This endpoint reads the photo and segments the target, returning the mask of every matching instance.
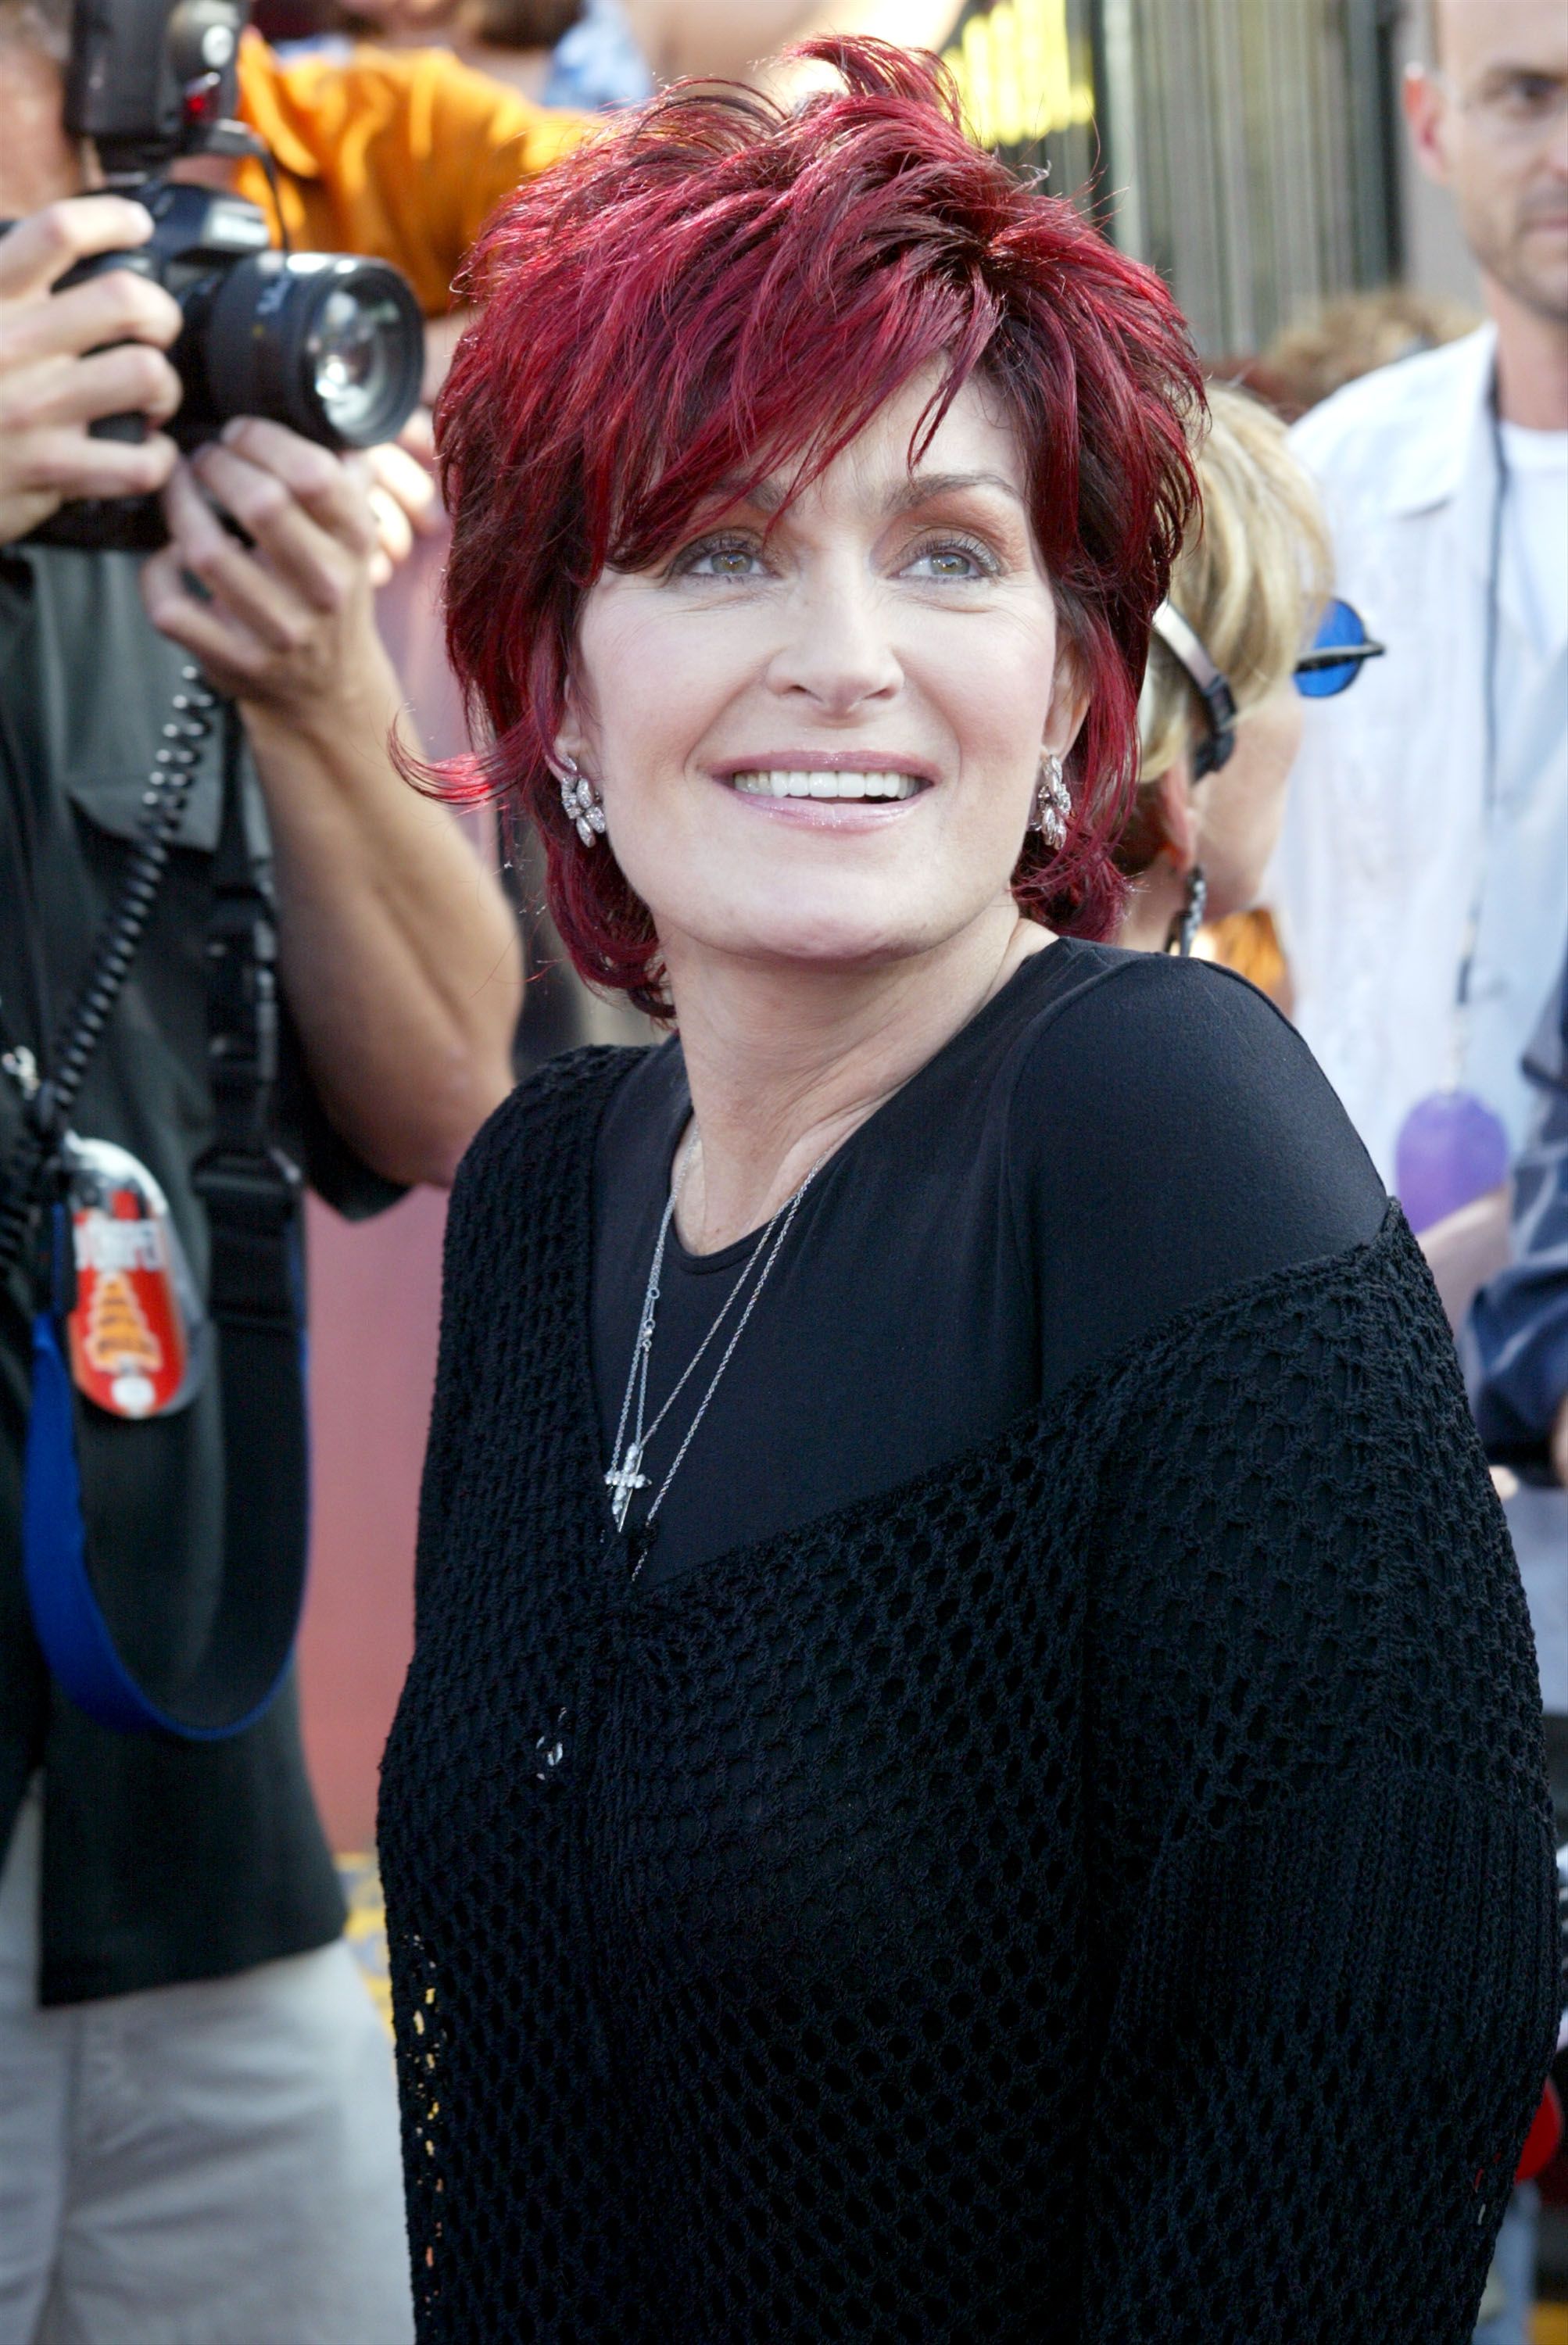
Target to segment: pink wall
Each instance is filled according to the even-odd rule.
[[[369,1849],[372,1838],[378,1763],[412,1650],[414,1518],[434,1371],[444,1195],[420,1189],[370,1223],[351,1227],[312,1198],[309,1207],[313,1478],[311,1579],[300,1645],[300,1670],[307,1757],[331,1842],[339,1852]],[[445,533],[423,540],[377,598],[377,619],[410,703],[415,728],[428,755],[449,756],[467,745],[459,700],[444,659],[437,602]]]
[[[368,1849],[373,1833],[377,1765],[412,1647],[412,1551],[416,1508],[434,1367],[444,1195],[421,1189],[371,1223],[351,1228],[312,1198],[310,1203],[311,1356],[313,1475],[311,1579],[299,1651],[306,1754],[331,1842],[339,1851]]]

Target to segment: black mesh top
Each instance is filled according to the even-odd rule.
[[[639,1057],[592,1051],[545,1068],[494,1118],[466,1159],[452,1203],[441,1362],[421,1528],[417,1649],[386,1757],[381,1819],[421,2345],[758,2345],[850,2338],[933,2345],[1463,2345],[1556,2028],[1558,1929],[1536,1690],[1524,1604],[1430,1278],[1395,1207],[1370,1238],[1199,1294],[936,1467],[667,1579],[632,1580],[605,1504],[590,1356],[592,1172],[599,1123]]]
[[[763,1293],[658,1512],[642,1574],[651,1581],[901,1482],[972,1447],[1178,1310],[1249,1275],[1333,1253],[1376,1233],[1387,1200],[1370,1160],[1305,1044],[1265,996],[1229,970],[1064,939],[1023,961],[1007,985],[838,1150],[809,1187]],[[642,1055],[606,1106],[595,1152],[591,1341],[602,1455],[611,1458],[647,1283],[689,1097],[678,1041]],[[759,1241],[755,1233],[712,1254],[692,1256],[672,1227],[666,1244],[646,1416],[650,1424],[710,1330]],[[662,1486],[739,1314],[735,1307],[648,1446],[634,1528]]]

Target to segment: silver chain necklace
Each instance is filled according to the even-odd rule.
[[[781,1203],[761,1233],[702,1342],[650,1424],[647,1420],[647,1383],[665,1253],[686,1171],[673,1186],[662,1217],[648,1276],[609,1470],[602,1477],[613,1494],[612,1508],[617,1530],[624,1532],[635,1492],[649,1487],[651,1478],[641,1470],[648,1446],[696,1371],[750,1281],[744,1305],[674,1458],[656,1493],[641,1528],[650,1528],[712,1400],[788,1235],[801,1202],[830,1152],[825,1152],[812,1165],[796,1190]],[[640,1554],[632,1570],[634,1579],[642,1566]],[[628,1441],[626,1424],[635,1412],[635,1420]]]

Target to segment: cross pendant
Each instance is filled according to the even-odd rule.
[[[648,1487],[648,1478],[639,1472],[641,1451],[635,1444],[626,1453],[623,1463],[618,1468],[613,1467],[604,1475],[604,1481],[615,1493],[612,1507],[617,1530],[624,1530],[634,1491]]]

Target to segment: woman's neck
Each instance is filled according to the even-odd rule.
[[[681,1239],[694,1253],[714,1252],[763,1224],[809,1172],[964,1026],[1031,954],[1052,941],[1049,931],[1021,919],[1009,899],[933,951],[869,971],[818,971],[748,963],[677,943],[666,956],[693,1104],[693,1129],[683,1152],[677,1222]]]
[[[1182,914],[1186,903],[1186,878],[1162,856],[1155,860],[1134,882],[1115,943],[1127,949],[1157,952],[1166,951],[1173,921]]]

